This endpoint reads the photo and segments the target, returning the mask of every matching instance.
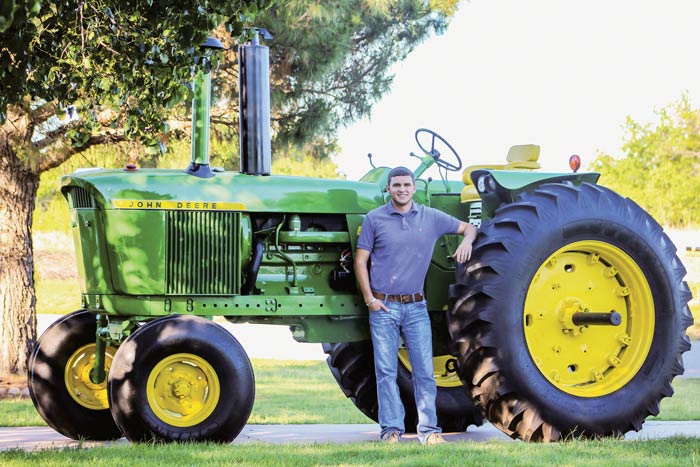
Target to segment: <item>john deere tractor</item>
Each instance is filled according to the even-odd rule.
[[[82,293],[82,309],[60,318],[41,336],[30,358],[29,386],[35,407],[50,426],[69,438],[230,442],[241,432],[252,410],[255,390],[253,368],[237,339],[212,319],[219,316],[233,323],[259,323],[288,326],[296,341],[322,343],[330,370],[344,393],[371,419],[377,420],[377,397],[366,307],[356,287],[352,259],[361,222],[368,211],[387,202],[387,167],[373,167],[358,182],[270,175],[268,49],[256,38],[240,47],[240,173],[210,167],[208,158],[210,75],[205,66],[195,78],[192,161],[185,170],[141,169],[131,165],[122,170],[88,169],[62,178],[61,191],[69,203]],[[639,205],[597,184],[600,174],[588,172],[550,173],[538,171],[539,146],[513,146],[503,164],[466,167],[450,144],[432,130],[417,130],[416,200],[479,226],[472,259],[462,266],[450,259],[460,239],[446,235],[435,247],[424,290],[432,322],[439,422],[445,431],[461,431],[487,420],[515,439],[552,441],[572,436],[610,436],[640,429],[647,416],[658,414],[660,399],[673,395],[672,379],[683,372],[682,355],[690,346],[684,330],[692,323],[687,303],[691,297],[675,247],[656,222]],[[407,410],[406,427],[416,426],[410,362],[401,348],[398,380]],[[443,176],[448,171],[462,172],[462,181],[421,178],[435,164]]]

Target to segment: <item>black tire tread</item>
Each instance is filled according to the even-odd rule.
[[[36,343],[28,361],[28,386],[33,403],[39,413],[49,426],[60,433],[72,439],[77,439],[104,441],[121,438],[122,434],[113,419],[109,409],[99,410],[90,410],[80,405],[72,399],[65,386],[64,378],[65,366],[70,355],[82,346],[95,341],[96,324],[95,315],[85,310],[79,310],[63,316],[49,326]]]
[[[137,329],[120,347],[114,358],[108,384],[112,414],[117,424],[128,439],[133,442],[142,442],[154,440],[165,442],[198,442],[203,441],[223,443],[229,443],[238,435],[245,425],[251,412],[255,396],[255,384],[252,366],[240,343],[229,333],[215,323],[201,317],[186,315],[170,315],[153,320]],[[192,353],[206,359],[214,368],[219,379],[221,393],[217,406],[208,418],[191,427],[177,427],[169,425],[153,413],[146,396],[146,382],[150,371],[157,363],[169,355],[182,352]]]
[[[468,267],[470,286],[449,315],[450,331],[460,355],[459,366],[460,376],[470,392],[476,405],[482,408],[487,419],[510,437],[527,441],[550,442],[573,436],[591,437],[620,434],[630,430],[639,430],[647,416],[657,414],[660,400],[673,394],[670,380],[683,372],[682,354],[691,347],[684,329],[693,322],[687,303],[692,295],[683,279],[686,271],[675,253],[676,249],[657,223],[632,201],[599,186],[587,184],[578,186],[557,184],[543,186],[530,193],[524,193],[513,203],[498,208],[494,218],[483,223],[474,246],[472,259]],[[509,377],[503,374],[502,361],[498,351],[500,340],[494,331],[499,325],[497,303],[506,283],[512,279],[508,274],[508,263],[515,260],[514,253],[527,246],[529,230],[550,223],[557,210],[586,206],[592,202],[599,210],[620,211],[620,219],[635,218],[646,230],[648,236],[656,242],[663,257],[659,260],[670,265],[672,288],[677,291],[678,338],[672,364],[667,370],[666,380],[656,388],[647,403],[630,411],[629,419],[601,430],[586,429],[575,427],[562,433],[549,417],[521,396],[517,388],[509,387]]]

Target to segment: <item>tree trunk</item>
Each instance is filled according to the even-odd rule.
[[[14,152],[9,144],[0,144],[0,374],[16,374],[25,375],[27,372],[26,361],[37,339],[34,278],[33,251],[31,232],[32,218],[39,181],[39,173],[31,170]]]

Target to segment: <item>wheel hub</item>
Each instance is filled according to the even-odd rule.
[[[575,313],[584,312],[588,311],[584,304],[578,298],[569,297],[562,301],[557,308],[556,315],[558,316],[562,329],[562,333],[572,336],[576,336],[583,332],[585,326],[578,326],[574,324],[573,317]]]
[[[176,397],[182,399],[190,396],[192,392],[192,387],[188,382],[184,381],[178,381],[172,385],[172,394]]]
[[[146,390],[149,404],[154,413],[162,420],[172,425],[181,427],[192,426],[204,420],[214,411],[220,396],[220,386],[218,378],[212,366],[204,359],[196,355],[182,353],[169,356],[159,362],[150,373]]]
[[[524,333],[530,355],[540,371],[553,385],[570,394],[585,397],[595,397],[611,393],[623,386],[637,373],[647,356],[652,340],[654,325],[654,306],[650,288],[642,271],[632,258],[620,249],[608,243],[590,240],[573,243],[556,251],[544,262],[535,275],[529,287],[524,309]]]
[[[109,408],[107,389],[107,379],[99,383],[92,382],[91,373],[94,368],[96,345],[92,343],[83,346],[76,350],[70,357],[65,366],[64,381],[69,394],[77,403],[91,410],[103,410]],[[108,374],[113,357],[116,351],[114,347],[107,347],[105,351],[105,370]]]
[[[438,387],[457,387],[463,385],[456,371],[456,359],[450,355],[433,356],[433,364],[435,381]],[[406,347],[401,347],[398,354],[399,360],[403,366],[412,372],[412,368]]]

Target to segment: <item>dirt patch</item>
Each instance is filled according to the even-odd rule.
[[[34,260],[35,274],[42,279],[77,279],[78,275],[75,254],[71,251],[43,250],[35,250],[34,255]]]
[[[29,397],[28,384],[26,376],[12,375],[1,374],[0,377],[0,399],[7,398],[24,398]]]
[[[23,388],[27,387],[27,377],[18,375],[0,375],[0,387],[6,387],[4,388],[14,387],[18,387]]]

